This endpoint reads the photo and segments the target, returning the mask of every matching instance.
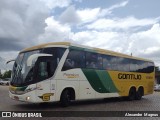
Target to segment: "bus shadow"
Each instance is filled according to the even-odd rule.
[[[108,103],[108,104],[113,103],[120,102],[124,103],[122,102],[131,102],[126,99],[128,98],[121,97],[123,98],[119,97],[117,98],[107,98],[103,99],[89,100],[73,101],[69,107],[62,107],[60,103],[59,102],[47,103],[43,103],[37,104],[29,103],[19,104],[15,106],[17,109],[18,111],[18,109],[22,110],[35,111],[53,110],[57,111],[61,111],[72,110],[76,108],[74,107],[81,106],[86,107],[92,105],[100,105]],[[144,101],[148,100],[144,98],[143,97],[141,101],[146,100]]]
[[[126,98],[116,97],[112,98],[107,98],[101,99],[89,100],[75,101],[72,103],[72,106],[85,105],[89,105],[94,104],[92,105],[96,104],[94,105],[99,104],[110,103],[119,102],[123,102],[128,101]]]
[[[26,110],[31,111],[37,111],[50,110],[56,108],[60,108],[61,107],[59,103],[55,102],[53,103],[35,103],[37,104],[31,103],[25,103],[16,105],[15,107],[21,110],[23,110],[21,109],[28,111]]]

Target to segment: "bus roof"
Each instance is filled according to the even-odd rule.
[[[21,51],[22,52],[30,51],[38,49],[45,48],[45,47],[55,45],[55,46],[58,45],[56,46],[61,45],[66,46],[70,46],[71,43],[69,42],[53,42],[51,43],[47,43],[35,46],[27,48]]]
[[[48,43],[35,46],[27,48],[21,51],[21,52],[25,52],[35,50],[44,48],[49,47],[54,47],[58,46],[65,47],[70,47],[76,49],[82,49],[86,51],[89,51],[98,53],[110,55],[122,57],[134,59],[136,59],[140,60],[153,62],[153,61],[146,59],[141,58],[128,55],[112,51],[98,48],[86,46],[84,45],[75,44],[70,42],[51,42],[53,43]]]

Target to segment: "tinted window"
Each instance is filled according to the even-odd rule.
[[[111,66],[110,57],[108,56],[104,56],[103,59],[103,69],[110,70],[111,70]]]
[[[103,65],[103,58],[101,54],[98,54],[97,64],[97,68],[100,69],[102,69]]]
[[[148,68],[147,68],[149,73],[153,72],[154,70],[154,63],[150,62],[148,62]]]
[[[98,66],[101,64],[97,62],[99,61],[98,58],[98,54],[89,52],[86,52],[86,68],[96,69],[101,66]],[[101,61],[101,56],[99,56],[99,57]]]
[[[58,48],[57,51],[57,62],[58,64],[63,55],[66,49],[67,48]]]
[[[62,69],[63,71],[66,70],[76,68],[84,68],[85,66],[85,53],[82,51],[75,50],[71,50],[68,55],[65,61],[64,65]]]
[[[138,61],[137,59],[138,68],[136,72],[140,72],[145,73],[147,72],[148,63],[144,61],[139,61],[141,60]]]
[[[56,49],[58,48],[44,48],[42,51],[42,53],[50,54],[55,55],[56,55]]]
[[[134,60],[130,59],[130,71],[133,72],[149,73],[153,72],[154,70],[154,64],[152,62],[148,62],[139,60]]]
[[[136,67],[138,67],[137,62],[136,60],[130,59],[130,71],[132,72],[136,72],[138,68]]]
[[[117,57],[106,55],[104,56],[103,57],[103,69],[112,70],[117,70]]]
[[[41,51],[43,52],[41,53],[52,54],[55,59],[56,57],[57,64],[58,66],[58,64],[66,49],[67,48],[55,48],[51,47],[53,48],[45,48]]]
[[[154,64],[151,62],[144,62],[146,61],[132,59],[120,57],[108,55],[103,55],[95,53],[90,52],[86,52],[78,50],[71,50],[68,55],[63,67],[62,70],[66,70],[76,68],[81,68],[98,69],[112,70],[119,71],[137,72],[146,73],[150,73],[154,71]]]
[[[143,65],[141,66],[143,66],[141,70],[138,72],[146,73],[150,73],[154,71],[154,67],[153,63],[149,62],[147,62],[143,61]]]
[[[47,62],[40,62],[39,65],[38,74],[39,78],[45,79],[48,78],[47,66]]]
[[[56,67],[55,62],[52,57],[44,56],[43,57],[39,57],[36,63],[36,69],[35,67],[36,73],[35,75],[38,77],[36,77],[38,82],[39,81],[45,80],[53,76],[54,73],[56,68],[55,69],[55,65]]]
[[[117,57],[117,66],[119,71],[130,71],[130,64],[129,61],[130,63],[129,59],[120,57]]]

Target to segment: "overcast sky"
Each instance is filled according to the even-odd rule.
[[[160,65],[160,6],[160,0],[0,0],[0,65],[1,69],[5,69],[12,66],[8,65],[9,66],[4,65],[5,61],[16,57],[19,51],[27,47],[44,43],[48,42],[71,41],[75,43],[111,50],[127,54],[140,57],[144,58],[148,58],[154,61],[156,65]]]

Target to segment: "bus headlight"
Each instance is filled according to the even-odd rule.
[[[30,98],[29,95],[28,97],[26,97],[27,102]]]

